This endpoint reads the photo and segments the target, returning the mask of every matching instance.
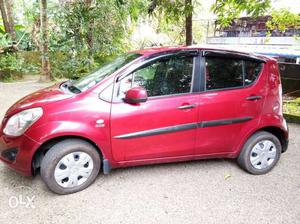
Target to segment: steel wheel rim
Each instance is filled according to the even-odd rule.
[[[275,145],[272,141],[268,140],[262,140],[255,144],[255,146],[251,149],[250,156],[250,161],[252,166],[256,169],[260,170],[265,169],[271,166],[274,162],[276,158],[277,153],[277,149]]]
[[[54,177],[56,181],[61,187],[66,188],[70,188],[74,187],[79,186],[86,182],[89,177],[90,177],[94,167],[93,160],[90,155],[84,152],[73,152],[64,156],[57,164],[54,173]]]

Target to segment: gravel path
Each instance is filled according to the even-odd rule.
[[[300,125],[290,124],[290,145],[288,151],[282,155],[280,162],[271,173],[260,176],[249,175],[240,169],[233,160],[210,160],[128,168],[111,171],[110,175],[104,176],[100,174],[95,183],[86,190],[72,195],[60,196],[51,193],[42,182],[40,177],[30,178],[24,177],[7,168],[0,162],[0,223],[65,223],[162,223],[255,223],[294,223],[300,223]],[[21,97],[31,92],[48,85],[31,81],[26,83],[0,84],[0,118],[2,118],[8,107]]]

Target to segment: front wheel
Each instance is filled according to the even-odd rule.
[[[258,175],[260,174],[264,174],[270,171],[275,166],[279,159],[281,154],[282,148],[281,144],[277,137],[272,134],[268,132],[263,131],[259,131],[250,137],[245,144],[242,149],[238,158],[238,162],[241,167],[250,173]]]
[[[99,172],[101,163],[100,157],[94,146],[87,142],[77,139],[67,139],[56,144],[49,149],[42,161],[41,168],[41,176],[43,180],[49,188],[49,189],[58,194],[68,194],[77,192],[82,190],[89,186],[92,182],[93,183]]]

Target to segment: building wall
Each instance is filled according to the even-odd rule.
[[[300,46],[300,42],[299,38],[298,40],[294,37],[208,37],[207,40],[207,44],[212,44],[237,45],[241,44],[254,45],[270,45],[289,46]]]

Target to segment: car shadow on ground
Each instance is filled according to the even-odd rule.
[[[96,180],[97,186],[101,185],[107,181],[114,181],[114,179],[123,178],[129,175],[133,179],[142,177],[140,175],[147,176],[155,175],[158,173],[163,175],[164,174],[168,175],[171,172],[179,173],[200,171],[206,173],[214,172],[217,169],[224,170],[224,167],[228,172],[234,170],[239,169],[235,159],[207,159],[203,160],[198,160],[178,162],[155,164],[144,165],[114,169],[107,175],[104,175],[101,170]],[[42,180],[38,171],[36,175],[32,177],[25,176],[3,165],[0,179],[3,184],[8,188],[12,188],[20,186],[28,186],[33,188],[39,191],[42,190],[49,191],[46,186],[42,184]],[[43,185],[42,189],[38,189]]]
[[[165,169],[172,168],[177,169],[198,167],[199,168],[213,167],[218,166],[223,166],[225,162],[228,165],[238,167],[237,162],[236,164],[236,159],[227,159],[222,158],[218,159],[204,159],[185,161],[173,162],[167,163],[163,163],[151,164],[134,166],[126,167],[122,168],[112,169],[112,172],[116,173],[128,170],[139,171],[150,171],[154,169]]]

